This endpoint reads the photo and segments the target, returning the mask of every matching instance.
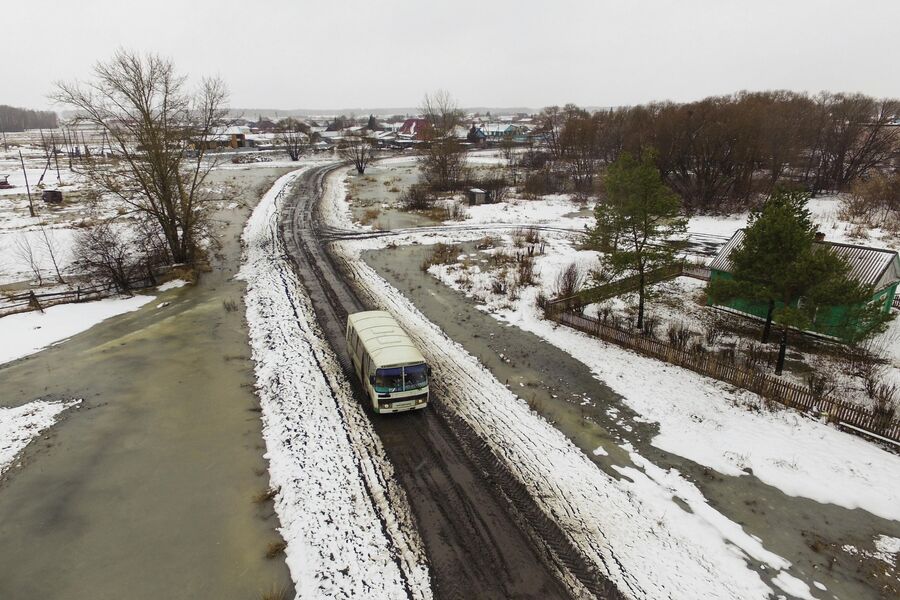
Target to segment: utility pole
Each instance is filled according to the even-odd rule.
[[[62,184],[59,166],[57,149],[55,141],[55,137],[52,130],[50,134],[51,138],[51,143],[53,155],[55,162],[56,169],[58,182],[58,186]]]
[[[30,187],[28,182],[27,173],[25,166],[24,160],[22,156],[21,150],[19,150],[19,155],[25,181],[29,200],[29,209],[31,218],[36,216],[34,208],[32,196],[30,192]]]

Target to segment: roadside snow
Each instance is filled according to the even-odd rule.
[[[281,532],[287,543],[286,557],[299,598],[410,598],[426,600],[432,597],[423,547],[415,529],[405,495],[394,479],[391,467],[363,409],[353,396],[336,358],[318,328],[310,301],[284,256],[285,250],[276,230],[282,195],[301,171],[295,171],[280,178],[256,207],[243,232],[244,255],[240,277],[247,281],[246,305],[259,394],[272,485],[278,490],[275,505],[281,524]]]
[[[15,314],[0,318],[0,340],[4,341],[0,348],[0,364],[27,356],[82,332],[111,317],[136,310],[145,304],[153,300],[153,296],[138,295],[131,297],[109,298],[92,302],[64,304],[47,308],[43,313],[36,311]]]
[[[19,452],[27,446],[31,441],[56,422],[58,415],[67,409],[78,404],[81,400],[74,400],[67,402],[52,402],[38,400],[16,407],[0,407],[0,475],[8,469]]]

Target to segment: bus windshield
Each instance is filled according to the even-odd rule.
[[[409,366],[377,369],[375,375],[375,379],[374,388],[377,393],[388,393],[413,390],[422,388],[428,386],[427,375],[427,366],[423,364]]]
[[[409,366],[404,367],[405,385],[405,390],[419,389],[428,385],[427,374],[427,368],[425,364],[421,364],[417,365]]]

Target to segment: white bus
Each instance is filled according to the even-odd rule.
[[[429,400],[429,378],[431,369],[410,339],[389,313],[382,311],[367,311],[348,315],[346,339],[355,372],[364,386],[376,413],[391,413],[424,408]]]

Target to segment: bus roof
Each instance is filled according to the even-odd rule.
[[[376,368],[424,363],[425,359],[405,332],[388,312],[382,311],[366,311],[348,315],[348,321],[359,337],[372,360]]]

